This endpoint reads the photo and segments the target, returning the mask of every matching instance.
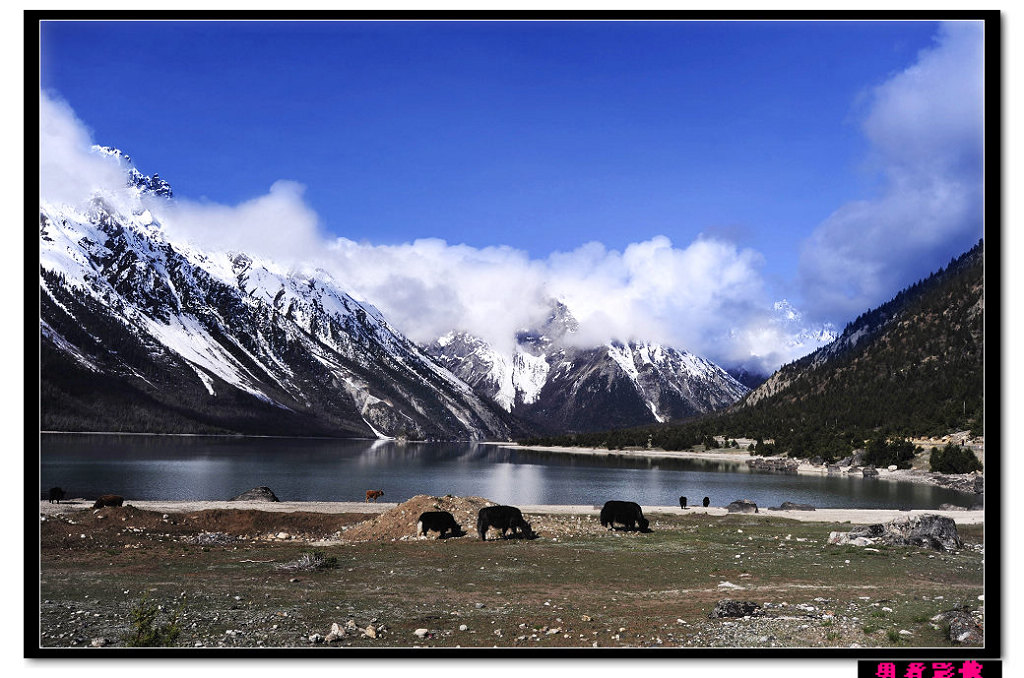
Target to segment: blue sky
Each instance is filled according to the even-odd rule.
[[[939,71],[958,66],[943,55],[971,37],[944,38],[937,22],[527,22],[255,23],[68,22],[43,24],[41,86],[70,106],[97,142],[122,147],[145,173],[159,172],[187,200],[230,206],[260,198],[282,179],[303,186],[295,198],[316,215],[316,232],[378,247],[399,247],[424,237],[479,250],[504,245],[531,262],[550,262],[551,252],[574,252],[589,242],[601,243],[605,256],[663,236],[677,249],[690,248],[700,236],[733,246],[733,258],[756,268],[758,304],[788,297],[817,322],[843,323],[964,250],[982,234],[970,196],[956,225],[940,224],[900,246],[874,249],[877,240],[907,232],[904,224],[892,223],[869,244],[856,241],[882,221],[871,209],[897,214],[908,184],[919,194],[935,191],[930,149],[949,142],[941,82],[958,78]],[[901,116],[920,98],[941,103],[912,119],[915,130],[937,126],[908,152],[901,141]],[[938,180],[943,186],[977,180],[972,152],[963,151]],[[953,119],[957,142],[974,149],[981,101]],[[851,248],[878,255],[863,265],[850,259]],[[960,74],[968,92],[981,73]],[[911,69],[934,73],[921,86]],[[896,168],[917,167],[909,184]],[[714,312],[735,311],[735,300]]]

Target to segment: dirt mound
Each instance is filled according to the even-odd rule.
[[[343,539],[355,541],[412,539],[417,538],[416,529],[417,518],[423,513],[430,511],[446,511],[451,513],[464,532],[463,537],[476,538],[476,521],[478,512],[482,507],[496,505],[495,502],[479,497],[458,497],[450,495],[435,497],[427,495],[418,495],[392,509],[376,517],[345,529],[341,535]],[[436,538],[438,533],[430,532],[430,538]]]

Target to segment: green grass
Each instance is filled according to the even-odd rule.
[[[706,618],[717,601],[726,598],[827,607],[847,617],[859,616],[856,638],[829,620],[804,634],[793,631],[793,644],[884,646],[888,644],[941,646],[949,643],[927,620],[962,600],[974,600],[981,592],[981,554],[967,550],[937,559],[920,549],[886,548],[877,553],[824,543],[835,525],[799,522],[757,515],[710,518],[706,516],[656,517],[660,524],[652,534],[615,536],[609,533],[569,538],[480,542],[474,539],[379,542],[316,546],[321,558],[337,567],[297,572],[278,569],[310,552],[308,544],[251,542],[184,550],[174,542],[148,543],[138,549],[56,551],[43,553],[42,597],[69,607],[43,606],[44,630],[67,623],[68,608],[86,610],[87,636],[124,637],[132,602],[143,592],[166,609],[176,609],[184,592],[189,602],[180,619],[180,645],[203,643],[286,645],[301,644],[310,632],[327,633],[332,623],[354,618],[361,627],[375,618],[388,629],[378,639],[350,638],[344,642],[370,647],[418,643],[435,646],[588,646],[596,639],[604,645],[641,644],[657,637],[678,642],[701,630],[714,631],[722,622]],[[417,627],[439,630],[437,637],[419,642],[412,633]],[[882,601],[894,610],[890,615],[870,605]],[[914,632],[908,641],[897,634],[901,627]],[[539,632],[546,627],[564,629],[556,635]],[[724,581],[744,589],[719,588]],[[242,630],[239,636],[224,636],[228,630]]]

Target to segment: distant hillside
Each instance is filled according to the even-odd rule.
[[[890,302],[865,313],[849,324],[834,342],[782,368],[727,412],[684,424],[641,428],[571,438],[548,439],[544,442],[567,444],[654,445],[674,450],[701,442],[711,435],[774,439],[777,451],[800,457],[841,455],[868,439],[885,435],[940,434],[961,428],[983,433],[984,392],[984,248],[983,241],[942,269],[897,294]]]
[[[984,310],[984,254],[982,242],[935,273],[897,294],[890,302],[865,313],[848,325],[836,341],[793,363],[784,366],[738,404],[737,408],[809,419],[825,423],[830,417],[853,427],[890,430],[895,433],[938,433],[957,428],[981,428],[983,422]]]

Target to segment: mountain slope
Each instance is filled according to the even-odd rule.
[[[205,252],[186,244],[167,242],[159,224],[139,200],[143,194],[170,196],[167,183],[137,173],[128,175],[129,197],[96,197],[84,210],[43,203],[40,207],[41,424],[44,430],[99,430],[250,433],[433,438],[506,437],[521,430],[506,412],[475,395],[466,384],[429,358],[387,323],[377,310],[348,296],[323,270],[288,271],[241,253]]]
[[[451,332],[424,349],[474,389],[539,430],[551,432],[597,430],[680,419],[727,407],[745,394],[747,389],[714,363],[683,351],[647,342],[613,343],[596,347],[580,348],[566,339],[579,327],[566,306],[554,301],[548,320],[537,330],[518,332],[515,352],[509,356],[496,351],[484,341],[465,332]]]
[[[933,432],[958,427],[981,427],[983,414],[984,320],[984,249],[981,243],[951,262],[949,266],[899,293],[889,302],[856,318],[834,342],[795,362],[783,367],[742,401],[739,408],[799,408],[805,417],[828,417],[830,412],[856,426],[873,428],[891,426],[895,418],[898,427],[909,432]]]
[[[774,441],[776,451],[798,457],[839,458],[869,439],[895,435],[939,435],[963,428],[983,432],[985,399],[984,362],[985,334],[984,247],[982,242],[950,263],[947,267],[897,294],[891,301],[856,318],[832,343],[782,368],[730,409],[688,423],[630,428],[584,435],[536,437],[529,442],[544,444],[631,446],[651,445],[667,449],[682,449],[710,441],[710,436],[742,437]]]

